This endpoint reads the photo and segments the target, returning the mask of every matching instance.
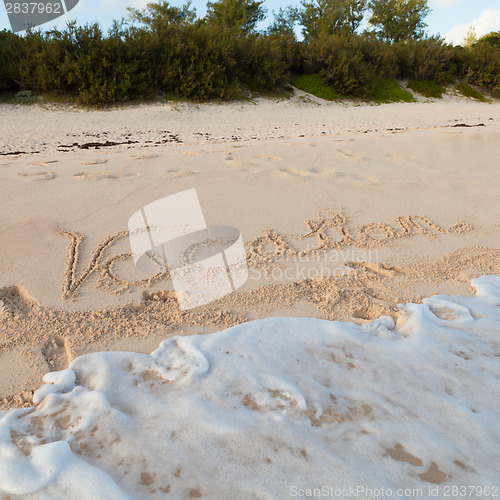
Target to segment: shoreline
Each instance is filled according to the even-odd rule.
[[[163,498],[168,493],[178,498],[248,498],[256,495],[255,476],[260,478],[259,494],[267,497],[312,496],[316,490],[343,497],[351,490],[364,499],[397,491],[429,499],[463,484],[479,484],[480,497],[497,493],[495,466],[500,438],[497,423],[499,391],[497,365],[498,337],[500,276],[484,276],[470,282],[476,293],[471,297],[441,295],[423,300],[423,304],[402,306],[403,315],[397,323],[386,315],[362,326],[309,318],[270,318],[240,325],[216,334],[170,338],[148,355],[134,352],[100,352],[75,359],[67,370],[47,374],[33,397],[38,407],[0,413],[0,456],[2,489],[8,493],[29,495],[37,500],[58,494],[110,498]],[[15,482],[10,471],[28,469],[31,474],[21,474]],[[93,481],[82,484],[82,474]],[[457,438],[457,428],[464,429]]]

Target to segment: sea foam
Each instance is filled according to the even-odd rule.
[[[351,498],[354,490],[357,497],[430,498],[432,488],[439,488],[441,498],[447,487],[477,485],[473,498],[494,498],[500,484],[500,277],[484,276],[471,282],[477,293],[475,297],[435,296],[419,304],[406,304],[397,324],[387,316],[364,325],[300,318],[274,318],[246,323],[216,334],[178,337],[163,342],[151,355],[121,352],[96,353],[76,358],[68,370],[46,375],[42,388],[34,394],[38,407],[0,413],[0,498],[19,496],[32,499],[214,498],[275,499],[313,496]]]

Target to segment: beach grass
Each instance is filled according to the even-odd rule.
[[[310,75],[303,75],[297,78],[293,81],[293,85],[297,88],[322,99],[331,101],[343,99],[343,96],[334,89],[331,85],[327,84],[319,74],[314,74]]]
[[[371,94],[369,99],[379,104],[395,102],[415,102],[415,99],[411,93],[403,88],[396,80],[392,80],[376,78],[373,83],[374,90]],[[336,91],[334,87],[326,83],[322,76],[317,73],[312,75],[304,75],[295,79],[293,83],[297,88],[315,96],[330,101],[336,101],[348,98]]]
[[[486,97],[480,92],[468,84],[461,82],[455,85],[455,88],[462,96],[472,98],[482,102],[487,102]]]
[[[376,79],[374,90],[371,97],[374,102],[378,103],[405,102],[415,102],[416,100],[411,93],[405,89],[395,80],[380,79]]]
[[[440,85],[435,82],[427,80],[419,80],[411,79],[408,84],[408,86],[411,90],[424,96],[428,98],[441,98],[446,91],[444,87]]]
[[[28,90],[25,90],[17,92],[10,91],[1,93],[0,96],[0,103],[15,104],[33,104],[39,101],[39,96],[34,94]]]

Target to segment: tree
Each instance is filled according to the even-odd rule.
[[[347,23],[349,27],[349,32],[352,34],[356,32],[362,21],[364,16],[364,13],[367,7],[368,0],[352,0],[347,2],[345,11],[346,15]]]
[[[500,31],[496,32],[491,32],[478,40],[477,43],[491,45],[489,46],[500,48]]]
[[[191,2],[189,1],[181,7],[171,6],[167,1],[163,1],[156,3],[148,3],[145,9],[139,10],[133,8],[127,7],[130,20],[138,22],[146,26],[151,30],[156,32],[167,26],[191,24],[196,20],[196,13],[195,9],[191,9]]]
[[[303,0],[302,5],[302,9],[299,13],[300,21],[303,27],[303,34],[306,39],[316,38],[320,34],[347,33],[351,34],[355,33],[361,22],[367,5],[367,0],[314,0],[310,2]]]
[[[475,28],[471,25],[468,30],[467,34],[464,38],[462,45],[469,47],[471,46],[478,41],[477,34]]]
[[[295,38],[295,24],[300,20],[298,9],[294,7],[289,6],[284,9],[280,7],[277,13],[273,11],[274,19],[270,26],[267,28],[267,33],[271,35],[288,35]]]
[[[394,42],[411,38],[416,39],[423,38],[425,25],[424,18],[431,12],[427,4],[427,0],[370,0],[369,7],[372,13],[369,23],[376,28],[377,35],[382,39],[388,42]]]
[[[261,0],[220,0],[216,2],[208,2],[207,9],[206,22],[222,29],[235,29],[246,33],[255,30],[256,24],[260,21],[264,19],[266,12],[262,5],[265,1]]]

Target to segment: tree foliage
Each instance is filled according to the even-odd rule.
[[[476,41],[479,43],[483,44],[487,44],[493,47],[500,48],[500,31],[496,31],[498,32],[492,32],[484,36],[478,40]]]
[[[257,23],[265,18],[265,10],[263,6],[264,0],[220,0],[216,2],[208,2],[207,7],[207,14],[205,19],[207,23],[215,27],[225,30],[238,30],[247,33],[255,30]]]
[[[133,22],[137,22],[154,32],[158,32],[170,26],[179,26],[192,24],[196,18],[196,10],[191,8],[191,2],[187,2],[183,7],[172,6],[164,0],[157,3],[148,3],[145,9],[140,10],[128,7],[129,19]]]
[[[343,33],[350,34],[354,34],[358,28],[362,20],[367,4],[367,0],[315,0],[309,1],[303,0],[301,9],[299,12],[299,18],[303,28],[303,34],[306,40],[313,39],[323,34],[327,35]]]
[[[285,8],[279,8],[278,12],[273,12],[274,17],[273,21],[267,29],[267,33],[271,35],[287,35],[293,37],[295,40],[295,27],[300,19],[300,15],[299,10],[295,7],[289,6]]]
[[[421,39],[424,35],[424,30],[426,26],[424,18],[431,12],[427,4],[427,0],[371,0],[369,6],[372,12],[370,20],[370,24],[374,26],[379,37],[385,41],[390,42],[395,42],[408,39]]]
[[[470,26],[465,37],[464,36],[463,44],[464,46],[469,47],[471,46],[478,41],[477,33],[474,27],[475,26]]]
[[[422,37],[423,24],[404,17],[404,31],[396,21],[396,31],[355,33],[365,2],[342,0],[316,0],[300,9],[288,8],[280,10],[270,28],[264,33],[256,32],[256,23],[263,17],[262,3],[249,0],[224,0],[213,5],[206,19],[198,19],[189,3],[179,8],[164,2],[149,4],[142,10],[130,10],[130,25],[117,21],[107,33],[96,23],[79,26],[73,21],[64,30],[30,31],[23,36],[5,30],[0,32],[0,92],[11,93],[26,91],[40,94],[76,96],[82,104],[105,104],[157,96],[164,94],[200,101],[211,99],[231,99],[241,95],[243,89],[278,91],[290,81],[290,75],[319,75],[320,79],[339,95],[372,98],[383,81],[398,79],[433,82],[442,86],[457,80],[480,87],[489,93],[500,95],[500,33],[490,33],[469,47],[451,46],[438,37]],[[303,21],[308,7],[312,17],[306,41],[296,41],[294,34],[296,24]],[[385,4],[421,6],[421,15],[426,13],[424,0],[387,0]],[[216,12],[226,13],[220,18]]]

